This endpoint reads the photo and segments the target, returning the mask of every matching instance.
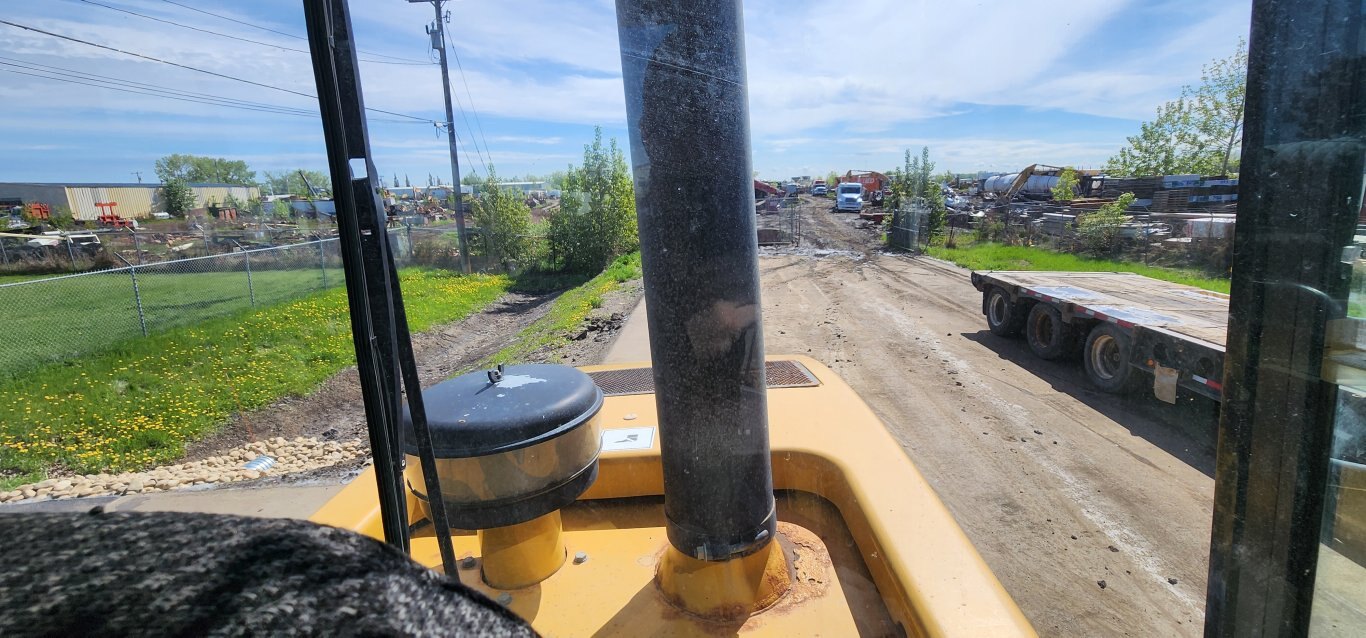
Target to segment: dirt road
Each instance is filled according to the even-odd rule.
[[[1123,400],[1088,389],[1076,363],[1036,360],[1023,343],[990,335],[980,314],[980,295],[971,288],[966,271],[936,261],[878,252],[872,231],[855,229],[852,215],[828,213],[828,207],[809,202],[803,209],[803,245],[822,250],[767,250],[760,263],[767,351],[810,354],[840,373],[880,415],[957,518],[993,570],[1042,634],[1057,636],[1199,636],[1202,628],[1212,496],[1214,404],[1192,398],[1172,407],[1146,398]]]

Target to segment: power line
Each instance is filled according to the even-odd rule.
[[[171,0],[162,0],[162,1],[179,7],[224,20],[276,34],[300,40],[307,41],[305,37],[273,29],[249,22],[235,19],[231,17],[211,12],[195,7]],[[358,53],[408,62],[414,64],[431,64],[430,59],[426,62],[419,62],[414,60],[372,52],[357,50]]]
[[[241,108],[318,118],[317,111],[302,108],[279,105],[180,89],[49,65],[4,56],[0,56],[0,65],[9,66],[51,75],[41,76],[25,73],[21,74],[84,85],[169,98],[237,108]],[[428,123],[406,120],[368,118],[373,122],[412,123]],[[156,93],[143,93],[144,89]],[[93,81],[100,84],[86,84]]]
[[[0,68],[0,72],[5,72],[45,79],[61,81],[69,83],[130,93],[145,95],[167,99],[233,108],[251,111],[258,111],[284,115],[309,116],[314,116],[314,114],[300,113],[275,109],[259,108],[250,106],[229,104],[221,102],[182,96],[171,95],[132,88],[112,86],[83,81],[77,79],[58,77],[16,70],[12,68]],[[0,63],[0,66],[19,66],[6,63]]]
[[[483,142],[485,153],[491,157],[487,142],[478,113],[473,100],[472,93],[468,85],[458,53],[453,44],[448,43],[455,59],[457,63],[457,67],[471,105],[471,110],[474,114],[475,120],[479,130],[481,141]],[[470,135],[473,137],[473,130]]]
[[[463,145],[460,148],[461,153],[464,154],[466,163],[470,166],[470,171],[477,177],[480,175],[478,170],[468,156],[468,152]],[[484,164],[485,169],[484,174],[486,176],[490,174],[487,164]],[[461,140],[457,132],[456,136],[458,144]],[[463,177],[461,177],[462,181]]]
[[[198,32],[205,33],[243,42],[294,52],[309,54],[308,50],[293,48],[271,43],[259,41],[205,29],[168,20],[105,4],[91,0],[76,0],[76,1],[151,20]],[[396,62],[359,59],[360,62],[383,64],[408,65],[426,65],[431,63],[414,61],[408,62]]]
[[[259,87],[279,91],[315,100],[317,96],[307,93],[224,74],[150,56],[88,41],[1,19],[0,23],[29,31],[131,56],[225,79],[231,80]],[[366,107],[366,110],[410,119],[423,122],[430,122],[430,119],[370,107]]]
[[[319,117],[318,113],[296,108],[248,101],[208,94],[199,94],[123,80],[80,77],[76,72],[65,73],[60,70],[52,70],[0,61],[0,66],[15,67],[24,71],[0,67],[0,71],[61,82],[180,101],[281,115],[288,115],[315,118]],[[420,123],[408,120],[366,118],[371,122],[402,123]],[[135,86],[116,86],[120,83],[124,83]]]
[[[9,66],[16,66],[30,70],[63,75],[79,79],[114,84],[122,84],[184,96],[219,100],[253,106],[283,109],[316,116],[317,112],[311,112],[306,109],[277,105],[179,89],[98,74],[90,73],[62,67],[52,66],[15,58],[0,56],[0,63]]]
[[[484,167],[487,174],[488,170],[488,163],[485,158],[485,154],[480,149],[478,143],[474,138],[474,130],[469,121],[457,92],[453,94],[455,101],[456,111],[458,111],[466,127],[470,134],[470,143],[475,147],[476,153]],[[457,142],[460,142],[457,132]],[[451,122],[453,128],[455,123]]]

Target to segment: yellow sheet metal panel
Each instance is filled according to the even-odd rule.
[[[68,205],[75,220],[94,221],[100,213],[94,205],[96,201],[104,201],[99,199],[100,195],[96,190],[103,190],[90,187],[67,187],[65,190],[67,195]]]
[[[68,203],[75,219],[90,221],[96,220],[102,211],[95,204],[103,202],[115,202],[112,212],[126,219],[139,219],[148,218],[155,209],[159,189],[153,186],[72,186],[66,188]]]
[[[102,189],[102,201],[116,203],[113,212],[121,217],[128,219],[142,219],[149,218],[154,210],[154,201],[156,197],[157,189],[149,187],[107,187]]]
[[[211,204],[222,205],[231,197],[237,201],[239,205],[245,206],[250,198],[259,197],[259,190],[254,187],[218,185],[190,185],[194,193],[197,208],[205,208]]]

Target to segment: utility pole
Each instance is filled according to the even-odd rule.
[[[431,2],[435,11],[435,24],[427,27],[427,32],[431,38],[433,48],[439,51],[446,119],[445,125],[448,136],[449,149],[452,172],[452,185],[455,204],[455,213],[462,268],[467,275],[471,269],[465,220],[463,196],[461,190],[461,181],[457,151],[456,131],[454,124],[446,50],[444,22],[442,11],[442,5],[445,0],[407,0],[411,3]]]

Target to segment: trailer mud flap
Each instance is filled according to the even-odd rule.
[[[1156,398],[1170,404],[1175,404],[1177,399],[1177,389],[1180,373],[1178,369],[1155,365],[1154,370],[1154,383],[1153,390]]]

